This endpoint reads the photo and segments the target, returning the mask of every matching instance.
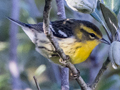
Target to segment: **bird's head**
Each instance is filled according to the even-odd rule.
[[[79,23],[74,24],[74,28],[73,31],[74,29],[73,33],[74,32],[77,39],[78,40],[79,40],[84,43],[89,43],[89,45],[91,45],[95,46],[102,42],[103,43],[109,44],[109,42],[102,37],[102,34],[100,30],[93,24],[87,21],[82,21]]]

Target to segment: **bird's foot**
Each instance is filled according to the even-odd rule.
[[[60,62],[62,66],[67,67],[67,62],[68,62],[70,58],[67,54],[66,56],[66,60],[64,60],[61,58],[59,59],[59,63]]]
[[[66,60],[64,60],[61,58],[60,57],[59,61],[61,65],[61,66],[66,67]]]

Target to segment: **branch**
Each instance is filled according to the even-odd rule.
[[[56,2],[58,9],[57,7],[58,11],[57,9],[57,14],[59,19],[65,19],[66,17],[64,5],[64,0],[56,0]]]
[[[53,0],[45,0],[45,5],[43,15],[43,27],[44,33],[45,33],[47,37],[50,41],[54,47],[56,51],[60,57],[61,58],[62,58],[64,62],[65,60],[65,66],[66,66],[73,72],[73,76],[74,75],[78,74],[78,72],[74,65],[70,63],[70,59],[69,61],[70,58],[67,57],[61,48],[60,48],[58,43],[53,36],[52,32],[50,31],[49,24],[49,15],[51,7],[51,1]],[[76,77],[76,80],[81,87],[82,90],[88,90],[87,84],[85,83],[83,79],[79,76],[80,77]]]
[[[107,67],[110,62],[109,58],[107,58],[107,60],[103,63],[102,67],[99,71],[94,81],[90,86],[92,89],[93,90],[95,89],[100,79],[104,72],[107,68]]]
[[[33,76],[36,86],[38,90],[41,90],[39,86],[36,78],[34,77],[36,76]]]

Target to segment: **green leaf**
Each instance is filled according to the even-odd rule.
[[[104,81],[103,79],[101,83],[100,81],[100,85],[99,83],[100,86],[99,89],[96,90],[118,90],[120,89],[116,89],[118,84],[119,82],[119,76],[117,75],[113,75],[113,76],[105,78],[104,77]],[[113,89],[114,87],[115,89]],[[104,82],[104,83],[103,84],[103,82]]]
[[[118,15],[120,7],[120,0],[104,0],[104,2],[105,6],[106,6],[110,9],[117,15]]]
[[[103,15],[104,21],[105,19],[106,25],[107,25],[109,29],[112,34],[112,36],[115,36],[116,30],[117,32],[118,25],[118,21],[116,16],[111,10],[107,8],[104,4],[100,3],[100,7]]]

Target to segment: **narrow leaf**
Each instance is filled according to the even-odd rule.
[[[104,4],[100,3],[100,7],[103,15],[104,21],[105,19],[106,24],[111,32],[113,37],[114,35],[115,37],[115,32],[117,31],[118,25],[118,21],[116,16],[111,10],[107,8]]]
[[[117,15],[118,15],[120,7],[120,0],[104,0],[104,2],[105,6],[106,6],[110,9]]]

